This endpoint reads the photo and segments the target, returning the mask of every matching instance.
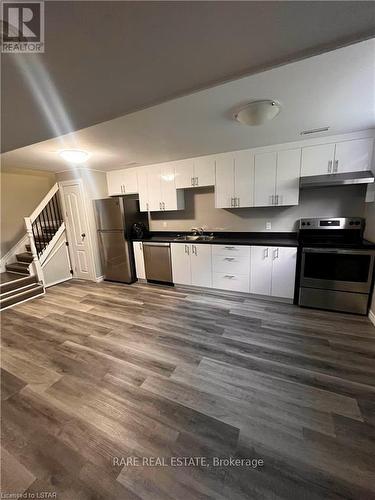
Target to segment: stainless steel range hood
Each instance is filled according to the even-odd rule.
[[[340,173],[333,174],[310,176],[300,177],[300,188],[326,187],[327,186],[338,186],[360,184],[367,184],[374,183],[374,174],[370,171],[362,171],[358,172]]]

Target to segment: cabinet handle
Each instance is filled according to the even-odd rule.
[[[234,205],[233,200],[233,196],[231,199],[231,207],[235,206]]]
[[[329,160],[328,163],[328,173],[332,173],[332,160]]]
[[[189,254],[189,246],[187,245],[185,245],[185,252],[188,256]]]
[[[235,260],[236,259],[232,257],[232,258],[227,257],[223,259],[226,261],[230,261],[231,262]]]
[[[333,172],[336,173],[338,172],[338,164],[339,160],[335,160],[334,167],[334,168]]]
[[[237,207],[240,207],[240,199],[238,196],[237,201]]]
[[[162,202],[163,208],[164,211],[165,209],[165,202]]]
[[[279,257],[279,248],[276,248],[273,252],[273,260],[274,260]]]
[[[198,177],[195,177],[195,186],[198,186]]]
[[[224,278],[231,279],[235,277],[234,275],[225,275]]]
[[[225,246],[225,249],[232,250],[236,249],[235,248],[234,246]]]
[[[159,209],[162,210],[162,205],[160,201],[159,204]]]
[[[271,200],[271,205],[274,205],[274,195],[272,195],[270,196]]]
[[[149,211],[149,204],[147,201],[146,206],[146,210]]]
[[[267,247],[265,250],[264,248],[264,253],[263,258],[265,258],[263,259],[268,258],[269,254],[269,250]]]
[[[195,178],[191,177],[191,186],[194,186],[194,179]]]
[[[194,245],[192,245],[192,253],[196,255],[197,257],[197,247]]]

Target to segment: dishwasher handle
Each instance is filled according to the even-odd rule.
[[[143,245],[146,246],[151,246],[166,247],[170,247],[170,243],[166,242],[143,242]]]

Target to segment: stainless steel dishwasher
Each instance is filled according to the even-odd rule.
[[[172,284],[173,280],[172,275],[171,252],[170,247],[170,243],[160,242],[143,242],[143,248],[146,277],[147,281],[156,282],[160,282]]]

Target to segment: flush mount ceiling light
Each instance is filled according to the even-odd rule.
[[[260,125],[275,118],[279,114],[281,110],[281,104],[274,100],[258,100],[250,103],[234,114],[234,118],[242,124],[254,126],[255,125]]]
[[[63,150],[59,152],[59,155],[66,161],[73,164],[79,164],[83,163],[88,159],[89,155],[87,152],[80,150]]]

